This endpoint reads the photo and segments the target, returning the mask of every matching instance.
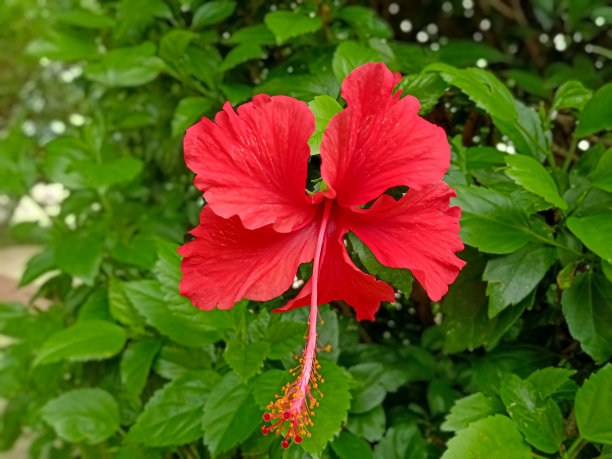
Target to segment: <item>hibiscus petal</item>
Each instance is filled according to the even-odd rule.
[[[444,130],[418,116],[419,101],[410,95],[400,100],[398,93],[392,94],[394,87],[401,78],[399,74],[394,74],[383,64],[366,64],[352,72],[344,81],[341,94],[347,101],[348,107],[333,117],[329,123],[320,148],[322,161],[322,178],[331,189],[326,196],[332,198],[336,196],[341,207],[362,205],[374,199],[389,188],[402,185],[418,189],[442,179],[450,163],[450,149]]]
[[[185,160],[189,168],[196,173],[195,185],[202,191],[209,206],[218,215],[225,218],[238,215],[247,229],[254,229],[273,224],[276,231],[287,232],[311,219],[315,211],[305,193],[307,174],[307,163],[311,152],[307,142],[315,127],[314,117],[306,104],[291,97],[259,95],[254,97],[252,102],[240,106],[236,115],[228,102],[217,115],[214,122],[205,118],[188,129],[184,142]]]
[[[330,220],[324,245],[319,277],[319,284],[318,301],[319,305],[324,304],[337,300],[344,300],[355,309],[358,320],[374,320],[374,315],[379,308],[381,301],[394,301],[394,289],[384,282],[377,280],[374,276],[364,273],[355,266],[349,257],[345,248],[343,236],[347,231],[338,232],[335,222]],[[275,309],[274,312],[283,312],[311,304],[312,278],[304,286],[298,295],[285,306]]]
[[[445,182],[440,182],[419,190],[409,190],[407,194],[398,201],[387,195],[383,195],[368,209],[348,209],[343,212],[343,224],[348,226],[372,251],[380,263],[389,267],[410,269],[433,301],[438,301],[448,291],[448,285],[454,281],[465,262],[454,254],[464,248],[458,235],[459,231],[460,207],[449,208],[449,200],[456,195]]]
[[[317,225],[316,219],[302,228],[290,233],[279,233],[268,227],[252,230],[245,229],[238,217],[225,219],[218,216],[206,205],[200,214],[200,225],[191,232],[197,238],[179,248],[179,252],[183,257],[181,268],[183,274],[180,284],[180,293],[189,298],[198,309],[212,310],[217,306],[222,309],[229,309],[241,298],[263,301],[277,297],[289,288],[295,276],[299,264],[311,261],[314,255]]]

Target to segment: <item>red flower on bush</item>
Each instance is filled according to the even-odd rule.
[[[344,237],[350,230],[369,247],[380,262],[389,267],[410,269],[434,302],[440,299],[465,263],[454,254],[464,248],[458,236],[460,209],[448,205],[455,193],[441,180],[449,166],[450,151],[444,130],[418,117],[419,100],[393,92],[401,77],[382,64],[367,64],[353,71],[342,84],[342,95],[348,106],[330,120],[320,147],[322,190],[312,195],[305,190],[310,149],[307,142],[315,127],[314,117],[306,104],[290,97],[258,95],[234,112],[228,102],[212,121],[205,118],[188,130],[184,143],[186,165],[196,173],[195,183],[207,202],[200,215],[200,225],[191,232],[196,238],[179,249],[183,258],[180,291],[200,309],[230,308],[241,298],[263,301],[277,297],[290,287],[299,265],[314,260],[312,276],[295,298],[275,312],[311,305],[308,340],[296,382],[285,387],[285,395],[269,406],[263,418],[276,424],[261,429],[265,434],[270,430],[286,432],[285,447],[292,438],[298,443],[307,431],[312,407],[317,403],[310,390],[317,386],[316,337],[317,306],[335,300],[344,300],[354,308],[358,319],[373,319],[381,301],[394,301],[394,288],[355,267],[346,250]],[[395,186],[411,187],[399,201],[383,192]]]

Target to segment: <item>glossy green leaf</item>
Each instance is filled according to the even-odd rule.
[[[218,71],[226,71],[232,69],[242,63],[255,59],[260,59],[264,57],[265,53],[259,44],[247,42],[239,45],[231,49],[225,57]]]
[[[441,430],[446,431],[458,431],[467,427],[474,422],[487,417],[504,411],[504,407],[500,404],[498,400],[488,396],[481,392],[477,392],[461,399],[457,400],[446,417],[444,422],[441,426]]]
[[[531,157],[523,155],[508,155],[504,158],[508,166],[505,173],[517,183],[529,191],[540,196],[550,203],[562,209],[567,209],[567,204],[559,194],[558,188],[554,180],[550,174],[538,161]]]
[[[75,443],[83,442],[91,445],[99,443],[111,437],[119,428],[119,411],[117,403],[110,393],[98,388],[78,389],[67,392],[47,402],[42,409],[42,417],[55,431],[59,437],[67,441]]]
[[[353,41],[342,41],[337,47],[335,51],[332,63],[332,67],[335,74],[339,81],[343,81],[353,70],[360,66],[369,62],[374,62],[378,60],[378,53],[371,48],[365,46]]]
[[[612,282],[608,281],[604,276],[590,272],[584,273],[579,271],[576,275],[571,287],[563,292],[562,301],[563,311],[572,337],[580,342],[582,349],[597,362],[606,362],[612,355]]]
[[[264,21],[269,30],[275,35],[278,43],[286,42],[290,38],[296,37],[302,35],[315,32],[322,27],[322,22],[320,18],[316,16],[307,16],[296,12],[282,11],[277,11],[266,14]]]
[[[144,410],[128,433],[128,440],[150,446],[159,446],[180,445],[194,441],[202,436],[202,418],[203,408],[213,389],[219,381],[219,376],[211,371],[196,371],[186,373],[167,384],[155,393],[147,403]]]
[[[102,360],[113,356],[120,352],[125,345],[126,335],[123,328],[111,322],[96,320],[88,320],[76,323],[51,335],[44,343],[40,349],[34,361],[35,365],[51,363],[63,360],[74,361]]]
[[[592,91],[584,87],[584,86],[580,81],[574,80],[570,80],[560,86],[556,93],[551,110],[558,110],[566,108],[574,108],[581,111],[592,96]]]
[[[199,27],[208,26],[222,21],[232,15],[236,7],[236,2],[224,0],[213,0],[206,2],[195,11],[192,22],[192,26]]]
[[[574,135],[577,137],[583,137],[601,131],[612,129],[612,82],[602,87],[593,94],[592,98],[588,101],[579,115],[578,122]]]
[[[572,232],[591,250],[608,262],[612,262],[612,245],[610,242],[609,235],[612,234],[612,212],[598,214],[581,217],[572,216],[567,221],[567,225]]]
[[[396,88],[403,90],[402,96],[410,95],[416,97],[419,101],[421,105],[419,114],[423,115],[431,111],[445,93],[447,85],[443,79],[438,75],[434,73],[418,73],[404,76]]]
[[[575,374],[576,370],[561,368],[548,367],[546,368],[539,369],[530,374],[527,380],[530,383],[538,390],[541,397],[545,398],[553,395],[571,380],[569,378]]]
[[[499,414],[482,419],[471,424],[466,428],[459,431],[457,435],[448,442],[448,450],[443,454],[442,459],[477,459],[481,458],[494,459],[532,459],[531,450],[524,441],[516,426],[508,417]]]
[[[251,342],[247,344],[234,339],[227,341],[227,346],[223,356],[231,369],[243,379],[245,383],[253,376],[260,371],[267,356],[270,350],[270,344],[266,342],[260,341]]]
[[[512,141],[516,149],[519,154],[528,155],[542,162],[546,156],[549,146],[549,142],[544,130],[541,119],[536,111],[530,107],[515,99],[514,104],[517,117],[510,119],[496,115],[493,116],[493,120],[498,129]]]
[[[612,365],[608,364],[589,377],[578,391],[576,395],[575,404],[575,413],[577,426],[581,437],[590,441],[598,443],[612,444],[612,418],[610,414],[612,410]]]
[[[231,372],[226,374],[211,392],[205,405],[202,421],[204,436],[204,442],[213,454],[224,452],[246,439],[261,423],[261,417],[262,413],[255,403],[249,387],[243,384],[239,377]]]
[[[599,188],[612,194],[612,149],[608,149],[599,160],[595,169],[589,177],[595,187]]]
[[[311,154],[319,154],[319,147],[321,143],[324,132],[329,122],[333,116],[342,110],[342,106],[332,97],[326,95],[322,95],[314,98],[308,105],[315,118],[315,131],[311,136],[309,140],[309,144],[311,148]]]

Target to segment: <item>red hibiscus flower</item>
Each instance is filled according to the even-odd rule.
[[[291,439],[299,443],[311,424],[310,411],[317,403],[310,390],[317,387],[316,324],[318,305],[342,299],[354,308],[358,319],[373,319],[381,301],[394,301],[394,288],[357,268],[347,254],[343,238],[350,230],[364,242],[380,262],[388,267],[409,269],[434,301],[440,300],[465,263],[454,254],[464,248],[458,236],[460,209],[448,205],[455,193],[441,180],[449,166],[450,151],[444,130],[418,116],[419,101],[410,95],[400,99],[401,91],[393,92],[401,77],[382,64],[367,64],[353,71],[342,84],[342,95],[348,106],[330,120],[320,147],[322,190],[311,196],[305,191],[310,150],[307,141],[315,129],[314,117],[306,104],[290,97],[260,95],[234,112],[228,102],[212,121],[205,119],[188,129],[184,144],[186,164],[196,173],[195,184],[203,193],[207,204],[200,214],[200,225],[191,232],[197,238],[178,249],[183,258],[180,291],[200,309],[229,309],[241,298],[263,301],[279,296],[290,287],[299,265],[314,260],[312,276],[295,298],[276,312],[311,305],[308,341],[302,356],[298,380],[285,387],[285,395],[269,406],[263,420],[276,422],[261,431],[280,430],[287,435],[282,445],[287,447]],[[409,191],[398,201],[383,192],[395,186],[409,186]]]

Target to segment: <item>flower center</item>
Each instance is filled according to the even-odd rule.
[[[320,404],[312,393],[315,389],[322,399],[323,395],[317,385],[325,382],[318,372],[320,366],[316,357],[318,306],[318,283],[324,240],[333,200],[325,198],[323,215],[318,234],[313,265],[311,303],[307,343],[303,353],[298,357],[299,365],[290,371],[291,375],[297,377],[293,382],[286,384],[282,389],[284,395],[276,395],[276,399],[267,406],[267,411],[263,416],[263,421],[274,423],[269,426],[262,426],[261,431],[265,435],[273,431],[276,435],[283,433],[285,437],[281,444],[283,448],[288,448],[291,440],[299,444],[305,435],[310,437],[308,427],[313,425],[314,408]]]

